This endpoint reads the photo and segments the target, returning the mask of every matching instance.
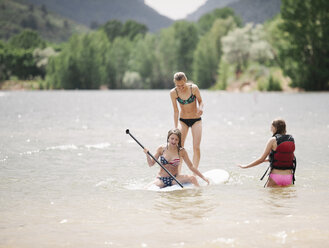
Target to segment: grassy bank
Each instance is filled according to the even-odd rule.
[[[0,90],[7,90],[9,91],[13,90],[17,91],[24,90],[38,90],[43,89],[42,85],[42,81],[34,80],[8,80],[6,81],[0,82]]]

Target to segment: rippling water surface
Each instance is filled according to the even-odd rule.
[[[51,92],[0,92],[0,247],[206,247],[329,247],[329,171],[329,93],[255,93],[243,94],[203,91],[202,95],[205,105],[203,120],[202,157],[199,169],[204,172],[216,168],[226,169],[230,174],[230,180],[226,184],[169,192],[148,191],[143,189],[156,175],[159,167],[148,168],[143,150],[124,132],[128,127],[132,134],[153,153],[159,145],[166,141],[166,134],[173,124],[173,114],[168,91],[57,91]],[[238,169],[236,164],[250,162],[261,154],[270,135],[270,123],[276,116],[286,119],[288,132],[295,136],[298,163],[296,184],[291,187],[270,189],[262,187],[265,182],[259,180],[266,168],[266,164],[247,170]],[[192,157],[191,134],[185,146]],[[188,172],[185,165],[183,171]]]

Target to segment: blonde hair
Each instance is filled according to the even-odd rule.
[[[173,129],[172,129],[168,131],[167,140],[167,144],[169,140],[169,137],[173,134],[177,135],[179,139],[178,146],[178,151],[182,148],[181,141],[181,131],[177,128]]]
[[[183,79],[186,83],[187,79],[187,78],[184,72],[178,72],[174,74],[174,82],[177,81],[181,81]]]
[[[275,129],[276,127],[276,133],[274,134],[279,134],[283,135],[286,134],[286,124],[284,120],[282,119],[275,119],[274,121],[273,119],[272,125]]]

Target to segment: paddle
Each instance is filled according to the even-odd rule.
[[[183,188],[183,186],[169,171],[156,159],[155,158],[148,150],[147,154],[151,156],[153,160],[157,162],[168,174],[171,177],[177,182],[177,184]],[[126,134],[128,134],[141,146],[144,150],[144,146],[129,132],[129,129],[126,129]]]

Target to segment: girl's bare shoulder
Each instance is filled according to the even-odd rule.
[[[162,154],[164,150],[166,147],[166,145],[161,145],[157,148],[157,152],[160,154]]]
[[[198,85],[192,82],[190,84],[192,88],[193,93],[194,93],[198,91],[199,91],[199,89]]]
[[[272,147],[270,148],[275,149],[277,144],[276,142],[276,138],[275,137],[271,137],[271,139],[270,137],[267,143],[267,146]]]
[[[176,97],[177,96],[176,89],[177,88],[174,88],[170,90],[170,96],[172,97]]]

